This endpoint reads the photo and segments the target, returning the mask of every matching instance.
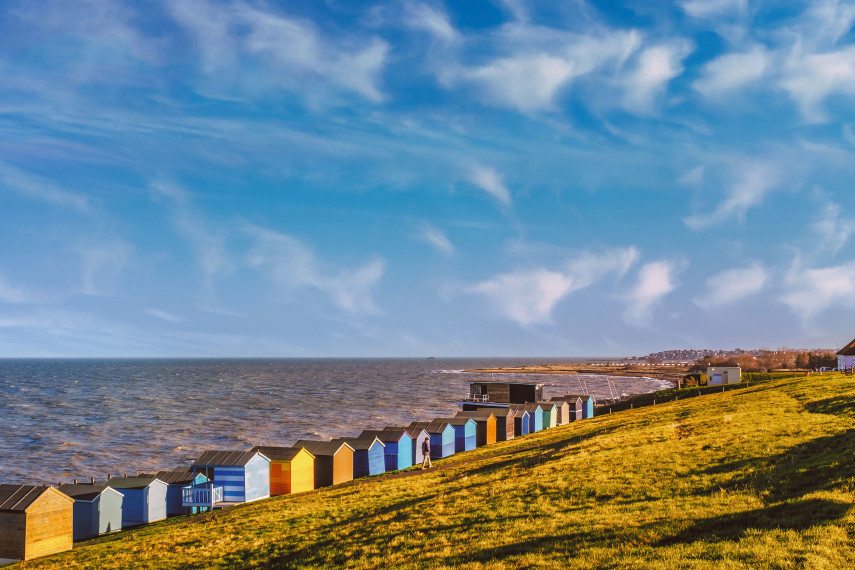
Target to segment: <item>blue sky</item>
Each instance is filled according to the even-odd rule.
[[[669,348],[836,347],[855,337],[854,175],[855,165],[855,1],[755,2],[744,0],[689,0],[677,3],[476,0],[454,2],[329,0],[316,2],[187,0],[165,2],[1,0],[0,24],[0,356],[566,356],[643,354]]]

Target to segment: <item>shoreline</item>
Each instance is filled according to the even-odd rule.
[[[514,367],[483,368],[464,370],[468,373],[485,374],[540,374],[617,376],[649,378],[671,382],[675,387],[688,371],[688,365],[665,365],[615,364],[571,363],[554,364],[529,365]]]

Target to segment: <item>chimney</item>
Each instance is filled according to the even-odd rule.
[[[78,479],[75,478],[73,481],[73,482],[76,486],[78,483]]]
[[[95,477],[93,477],[95,476],[91,477],[91,484],[94,485],[95,483]]]
[[[109,481],[112,477],[113,476],[109,473],[107,473],[107,481]]]

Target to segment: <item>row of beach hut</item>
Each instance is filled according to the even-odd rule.
[[[431,459],[438,459],[593,416],[593,397],[569,395],[547,401],[525,402],[499,402],[480,397],[477,403],[468,397],[462,402],[463,410],[452,417],[364,431],[355,437],[343,437],[329,441],[299,440],[289,447],[256,446],[249,450],[209,450],[202,453],[189,467],[96,480],[61,484],[56,488],[48,486],[0,485],[0,558],[28,559],[69,549],[73,540],[85,539],[133,526],[155,522],[173,515],[188,514],[250,502],[276,495],[287,495],[344,483],[352,479],[406,469],[423,462],[422,443],[429,438]]]

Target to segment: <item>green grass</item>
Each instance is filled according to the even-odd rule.
[[[437,461],[438,471],[393,479],[378,477],[293,497],[280,497],[203,516],[173,520],[103,538],[67,553],[26,563],[27,568],[133,568],[334,567],[383,568],[398,566],[489,568],[515,567],[578,568],[855,568],[855,514],[851,508],[855,497],[855,378],[831,375],[773,380],[724,393],[719,392],[606,415]]]

